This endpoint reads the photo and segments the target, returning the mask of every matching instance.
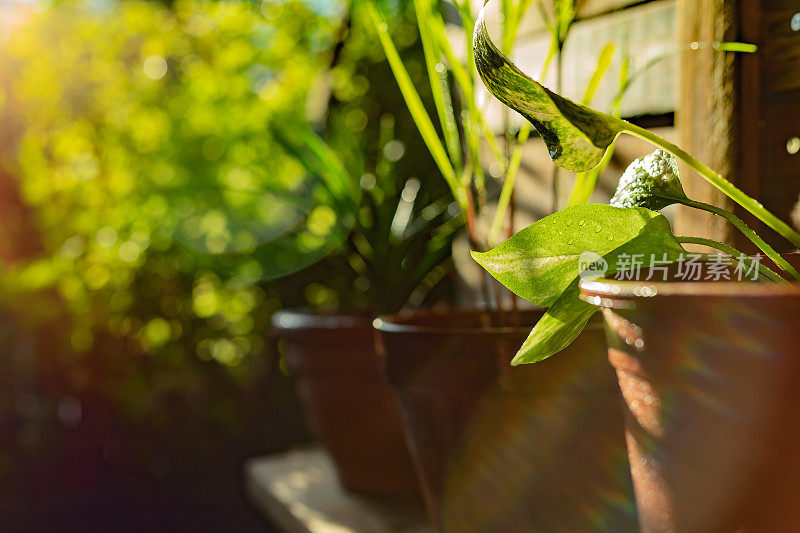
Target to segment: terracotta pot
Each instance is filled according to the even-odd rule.
[[[329,453],[335,465],[342,485],[352,491],[382,495],[411,496],[418,494],[418,486],[409,454],[405,442],[398,409],[390,387],[383,381],[379,361],[375,352],[373,331],[369,317],[337,315],[323,316],[281,311],[273,317],[274,334],[282,340],[287,365],[295,379],[297,389],[313,432]]]
[[[601,280],[581,283],[582,298],[602,307],[607,327],[610,361],[616,372],[625,403],[626,437],[642,531],[692,533],[724,531],[796,531],[797,498],[800,493],[800,403],[800,287],[796,284],[763,284],[732,282],[660,283]]]
[[[424,313],[386,318],[375,322],[379,333],[379,351],[385,358],[387,378],[396,392],[431,523],[446,531],[468,532],[561,531],[633,531],[636,523],[615,377],[605,362],[605,346],[600,323],[588,329],[569,350],[539,364],[512,367],[508,364],[542,312],[522,313],[519,327],[481,327],[481,312]]]

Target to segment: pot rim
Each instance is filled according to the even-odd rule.
[[[350,313],[332,313],[328,314],[299,310],[280,310],[272,315],[271,324],[274,331],[279,332],[299,332],[311,330],[335,330],[368,328],[374,315]]]
[[[660,297],[675,297],[679,296],[749,298],[800,297],[800,283],[768,283],[729,281],[678,282],[622,281],[605,278],[594,280],[581,280],[580,285],[580,299],[595,306],[616,309],[635,309],[635,302],[649,300]]]
[[[403,322],[412,318],[439,317],[450,315],[471,315],[484,311],[477,309],[448,309],[426,310],[411,312],[404,312],[380,316],[373,321],[373,328],[382,333],[406,333],[446,335],[458,334],[483,335],[528,334],[546,310],[541,308],[519,310],[519,314],[536,316],[536,320],[528,325],[514,326],[475,326],[459,325],[445,326],[422,324],[411,324]],[[491,314],[497,314],[492,311],[486,311]]]

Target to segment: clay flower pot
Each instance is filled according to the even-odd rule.
[[[557,531],[634,531],[636,523],[616,380],[605,360],[605,344],[600,324],[588,329],[567,352],[539,364],[512,367],[508,364],[542,312],[520,313],[519,327],[484,327],[480,312],[428,312],[377,320],[379,352],[385,359],[387,379],[395,389],[431,523],[445,531],[472,532]]]
[[[273,333],[282,340],[287,364],[293,376],[311,428],[334,462],[341,484],[351,491],[391,496],[418,496],[418,484],[405,442],[399,414],[391,389],[382,379],[379,361],[375,351],[371,319],[365,316],[332,315],[324,316],[281,311],[273,317]]]
[[[796,531],[797,498],[800,493],[800,348],[800,286],[793,284],[764,284],[733,282],[651,282],[600,280],[580,283],[583,299],[602,308],[607,326],[609,360],[615,369],[625,404],[626,435],[641,528],[645,532],[703,533],[721,531]]]

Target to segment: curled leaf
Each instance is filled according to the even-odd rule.
[[[481,78],[489,91],[503,103],[518,112],[532,123],[543,139],[554,162],[565,169],[577,172],[587,171],[597,166],[616,137],[622,130],[622,121],[611,116],[601,113],[562,97],[528,77],[505,57],[490,39],[485,23],[484,8],[478,17],[473,38],[476,66]]]

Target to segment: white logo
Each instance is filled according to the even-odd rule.
[[[608,270],[608,263],[603,257],[596,253],[591,251],[586,251],[580,254],[578,266],[580,279],[592,281],[604,276]]]

